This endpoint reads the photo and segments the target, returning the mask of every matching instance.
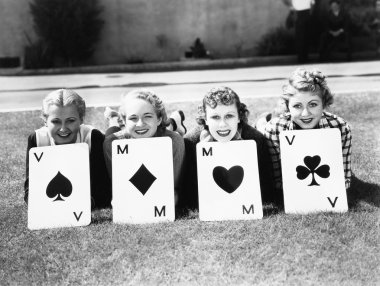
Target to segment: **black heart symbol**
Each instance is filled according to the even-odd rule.
[[[315,170],[318,165],[320,164],[321,160],[320,156],[317,155],[312,157],[311,156],[307,156],[304,158],[304,162],[307,167],[311,170]]]
[[[213,176],[214,180],[218,186],[228,193],[232,193],[239,187],[243,180],[244,176],[244,169],[240,166],[234,166],[232,167],[228,170],[222,166],[218,166],[214,168],[213,172]]]

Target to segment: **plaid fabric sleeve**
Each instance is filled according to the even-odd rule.
[[[350,126],[346,123],[341,130],[342,151],[343,160],[343,164],[345,176],[345,180],[346,190],[350,187],[352,171],[351,173],[351,165],[352,139]]]
[[[345,177],[345,184],[347,190],[350,186],[352,173],[351,170],[351,162],[352,142],[351,129],[348,123],[343,119],[337,116],[332,114],[328,114],[327,118],[330,127],[335,128],[339,128],[341,133],[342,154],[343,160],[343,165]]]
[[[264,135],[267,140],[266,140],[272,163],[275,186],[276,190],[281,189],[282,187],[281,163],[280,152],[280,143],[279,138],[280,130],[284,128],[284,125],[278,120],[273,120],[267,124],[265,128]]]

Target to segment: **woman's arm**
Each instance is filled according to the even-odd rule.
[[[90,165],[91,194],[95,204],[95,207],[109,207],[111,204],[111,185],[110,178],[107,171],[103,149],[103,144],[105,136],[97,129],[93,129],[91,136]]]
[[[347,123],[342,127],[341,132],[341,136],[343,163],[345,178],[345,185],[347,190],[350,186],[351,180],[352,171],[351,173],[351,159],[352,145],[351,147],[352,141],[351,130],[350,126]]]
[[[279,132],[277,124],[270,122],[269,121],[265,128],[264,135],[266,139],[266,141],[272,164],[275,187],[276,190],[282,190],[282,181],[281,166],[280,145],[279,136]]]
[[[31,148],[36,147],[37,147],[36,140],[36,135],[33,131],[33,134],[29,135],[27,143],[26,160],[25,176],[24,189],[24,200],[27,205],[28,203],[29,185],[29,152]]]

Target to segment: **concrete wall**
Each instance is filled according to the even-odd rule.
[[[32,24],[32,17],[29,11],[29,0],[0,0],[0,57],[22,57],[27,40],[27,34],[34,39],[34,34]]]
[[[97,63],[123,63],[143,60],[148,61],[177,60],[184,56],[184,51],[192,45],[196,37],[200,37],[206,47],[217,57],[236,57],[240,52],[241,56],[252,56],[255,44],[267,31],[284,23],[288,10],[281,0],[127,0],[102,0],[101,4],[105,7],[104,16],[106,20],[102,35],[102,40],[96,52]]]
[[[194,41],[196,37],[200,37],[210,51],[218,58],[242,56],[252,56],[254,46],[261,36],[271,29],[283,24],[289,9],[280,0],[99,0],[104,9],[103,18],[105,22],[100,41],[95,52],[94,63],[99,64],[118,64],[142,61],[146,62],[179,60]],[[28,43],[25,34],[29,34],[30,39],[35,40],[35,36],[28,4],[30,0],[0,0],[0,57],[23,56],[24,48]]]

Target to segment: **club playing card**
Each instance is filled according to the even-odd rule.
[[[88,225],[91,221],[91,206],[90,183],[89,160],[89,149],[87,143],[72,144],[30,148],[29,154],[29,187],[28,210],[28,229],[38,229],[62,227],[83,226]]]
[[[259,219],[263,217],[259,175],[258,170],[256,142],[252,140],[240,140],[223,143],[217,142],[201,142],[197,144],[197,159],[198,181],[199,203],[199,214],[200,220],[208,221],[231,220],[242,220]]]
[[[142,223],[150,223],[174,221],[175,216],[173,164],[172,145],[172,140],[168,137],[154,137],[156,138],[128,139],[116,140],[112,142],[112,173],[113,197],[112,201],[113,211],[113,221],[116,223],[129,223],[133,224]]]
[[[322,211],[343,212],[348,210],[342,155],[341,136],[338,128],[325,129],[301,130],[283,131],[280,135],[280,143],[282,172],[285,212],[290,213],[305,213]]]

